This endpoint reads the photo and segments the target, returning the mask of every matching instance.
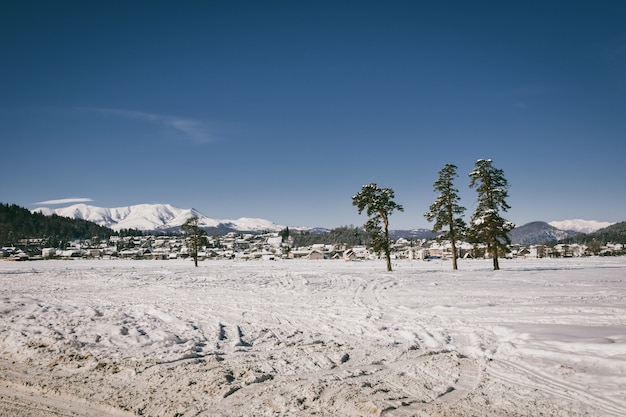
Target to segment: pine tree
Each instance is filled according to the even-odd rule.
[[[201,246],[204,240],[205,231],[200,228],[198,218],[197,216],[193,216],[188,219],[185,222],[181,227],[182,230],[189,232],[190,236],[191,250],[191,254],[194,260],[194,263],[197,268],[198,264],[198,253]]]
[[[361,191],[356,195],[352,197],[353,205],[357,207],[360,215],[365,210],[370,219],[364,224],[365,231],[371,236],[371,245],[373,250],[377,252],[384,252],[387,264],[387,270],[392,272],[391,259],[391,241],[389,235],[389,217],[394,210],[404,211],[403,207],[393,201],[394,195],[394,191],[390,188],[380,188],[374,183],[363,185]]]
[[[282,239],[283,244],[284,242],[288,241],[290,234],[289,228],[287,227],[286,227],[279,232],[279,235]]]
[[[457,252],[456,243],[465,235],[466,225],[461,217],[465,210],[465,208],[459,205],[458,191],[453,184],[453,180],[458,176],[456,172],[457,167],[452,164],[447,164],[440,170],[438,179],[434,184],[434,190],[440,194],[435,201],[430,205],[429,210],[424,215],[429,222],[435,221],[433,228],[433,233],[442,232],[437,238],[439,241],[446,240],[450,240],[453,259],[453,270],[457,270]],[[447,230],[443,229],[447,226]]]
[[[471,224],[468,231],[468,235],[473,243],[486,243],[488,253],[493,257],[494,270],[499,270],[498,254],[505,252],[511,242],[508,234],[516,225],[501,217],[500,211],[506,212],[510,207],[506,201],[508,197],[508,182],[504,177],[503,171],[494,167],[489,159],[481,159],[476,162],[474,170],[469,175],[471,179],[470,188],[475,188],[478,194],[477,206],[471,218]]]

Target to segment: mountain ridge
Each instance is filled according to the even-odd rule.
[[[175,207],[169,204],[140,204],[122,207],[108,208],[99,207],[81,203],[54,209],[42,207],[30,211],[47,215],[55,214],[65,217],[87,220],[116,231],[124,229],[135,229],[143,231],[177,231],[186,220],[193,216],[198,217],[200,227],[206,231],[212,233],[223,234],[231,231],[259,233],[267,231],[272,232],[278,232],[286,227],[265,219],[248,217],[243,217],[235,220],[210,218],[193,208],[184,209]],[[574,219],[570,220],[547,222],[540,221],[532,222],[514,228],[510,235],[513,244],[535,244],[553,242],[598,230],[614,223],[589,220]],[[431,239],[435,236],[430,229],[418,228],[410,230],[390,230],[393,239],[401,237],[409,239]],[[313,228],[302,227],[301,230],[329,230],[324,228]],[[561,225],[568,228],[557,227]]]
[[[568,220],[554,221],[547,222],[549,225],[561,230],[569,231],[580,232],[587,234],[591,233],[610,226],[616,223],[611,222],[604,222],[593,220],[573,219]]]
[[[43,207],[32,210],[32,212],[47,215],[55,214],[60,216],[87,220],[116,231],[123,229],[135,229],[145,231],[167,231],[179,228],[188,219],[193,216],[198,217],[200,227],[204,229],[225,231],[230,230],[255,232],[268,231],[281,231],[284,227],[265,219],[244,217],[235,220],[223,219],[214,219],[204,215],[194,208],[184,209],[178,208],[168,204],[141,204],[129,206],[110,208],[97,207],[81,203],[65,207],[54,209]]]

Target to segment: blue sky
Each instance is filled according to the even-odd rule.
[[[0,2],[0,139],[0,201],[35,209],[40,202],[81,198],[95,206],[114,207],[145,203],[168,203],[181,208],[193,207],[212,218],[262,217],[279,224],[332,227],[364,223],[350,199],[366,182],[393,188],[405,212],[392,215],[391,229],[429,227],[423,215],[436,196],[432,188],[440,170],[447,162],[459,166],[457,184],[468,219],[477,201],[467,177],[477,159],[489,158],[508,178],[511,210],[504,216],[519,225],[536,220],[550,221],[577,218],[614,222],[626,220],[626,189],[623,166],[626,155],[626,3],[621,1],[454,2],[412,1],[254,1],[24,1]]]

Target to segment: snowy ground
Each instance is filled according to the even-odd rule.
[[[331,261],[204,261],[196,269],[190,261],[125,261],[121,260],[0,262],[0,415],[10,416],[373,416],[626,416],[626,257],[549,260],[502,260],[502,271],[492,271],[490,260],[460,261],[460,271],[452,272],[450,262],[396,261],[394,273],[386,273],[383,261],[355,262]]]

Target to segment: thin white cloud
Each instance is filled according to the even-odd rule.
[[[211,138],[209,136],[203,123],[194,120],[177,118],[170,118],[167,122],[175,129],[184,133],[199,143],[206,143],[211,142]]]
[[[93,111],[105,115],[109,115],[153,123],[176,131],[180,133],[186,138],[197,144],[205,144],[214,141],[205,122],[193,119],[167,115],[163,115],[122,109],[96,108],[92,108],[83,110]]]
[[[49,200],[33,203],[36,205],[54,205],[67,204],[74,203],[91,202],[95,200],[89,198],[75,197],[73,198],[57,199],[53,200]]]

